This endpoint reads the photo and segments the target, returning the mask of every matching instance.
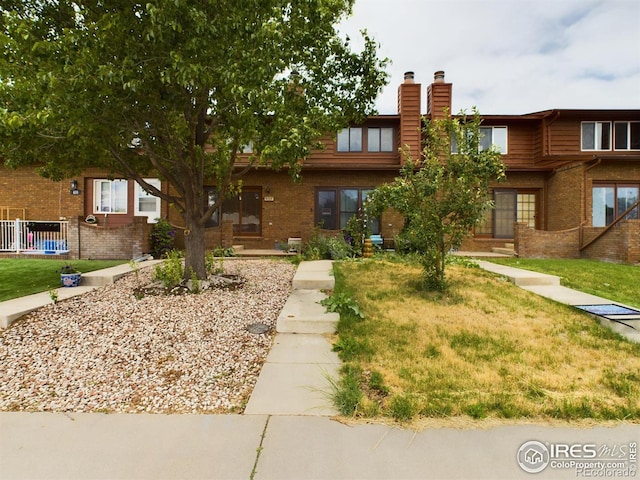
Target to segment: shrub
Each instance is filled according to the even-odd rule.
[[[158,259],[163,258],[171,251],[174,250],[175,240],[175,230],[168,221],[168,220],[160,218],[153,226],[150,235],[150,239],[151,253],[153,257]]]
[[[349,258],[355,255],[353,247],[344,238],[340,238],[320,233],[319,229],[315,229],[311,239],[306,243],[303,252],[306,260],[318,260],[322,259],[339,260]]]
[[[155,266],[154,275],[154,279],[162,282],[166,289],[171,289],[177,286],[182,282],[184,273],[183,260],[182,253],[176,250],[172,250],[167,252],[165,261]]]

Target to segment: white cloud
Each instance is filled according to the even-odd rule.
[[[381,44],[380,56],[390,58],[393,63],[388,69],[391,81],[378,99],[378,110],[382,113],[396,113],[396,92],[405,71],[413,71],[425,90],[436,70],[446,70],[446,81],[453,83],[453,112],[475,106],[484,114],[520,114],[555,108],[640,108],[640,2],[631,0],[355,0],[354,15],[340,27],[355,40],[360,29],[366,29]]]

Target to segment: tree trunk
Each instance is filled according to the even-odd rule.
[[[186,222],[187,228],[185,231],[185,271],[184,275],[186,280],[190,279],[194,271],[196,276],[200,280],[206,279],[207,274],[205,264],[205,227],[198,222],[192,220]]]

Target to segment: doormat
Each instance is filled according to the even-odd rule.
[[[614,315],[640,315],[640,311],[619,305],[615,304],[604,304],[600,305],[576,305],[575,307],[590,313],[601,316]]]

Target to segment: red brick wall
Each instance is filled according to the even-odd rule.
[[[548,206],[546,220],[547,229],[552,231],[561,230],[578,227],[584,219],[584,206],[583,179],[584,167],[580,164],[574,164],[558,169],[555,174],[551,175],[547,183],[547,198]]]
[[[623,263],[636,263],[640,262],[640,220],[628,220],[621,222],[612,228],[600,238],[583,250],[582,255],[585,258],[590,258]],[[602,228],[584,227],[584,241],[585,243],[592,239],[604,229]]]
[[[131,259],[139,257],[144,253],[149,252],[149,235],[152,225],[147,223],[146,217],[134,217],[134,223],[130,225],[107,227],[86,224],[83,217],[77,217],[69,220],[69,246],[71,258],[94,259]]]
[[[576,228],[558,231],[548,231],[536,230],[523,223],[517,223],[515,230],[514,248],[518,256],[524,258],[580,258],[580,229]]]
[[[273,249],[276,242],[286,242],[289,237],[301,237],[304,243],[311,238],[315,225],[315,187],[375,187],[385,182],[393,181],[398,172],[374,171],[363,172],[351,171],[303,171],[302,180],[299,184],[294,184],[287,172],[275,172],[267,170],[252,171],[243,178],[243,185],[247,187],[262,187],[262,231],[260,236],[236,236],[233,240],[233,245],[243,245],[248,249]],[[387,212],[383,215],[381,224],[383,238],[393,238],[402,228],[402,218],[392,212]],[[171,210],[169,219],[175,225],[184,225],[176,211]],[[264,201],[265,197],[272,197],[274,201]]]
[[[83,214],[83,195],[70,195],[70,188],[71,178],[57,182],[44,178],[36,174],[33,168],[22,167],[14,170],[0,166],[0,207],[9,207],[13,209],[26,209],[24,219],[35,220],[58,220],[62,217],[71,218]],[[78,183],[81,189],[83,184],[82,177],[78,177]],[[11,210],[11,217],[15,214],[16,210]]]

